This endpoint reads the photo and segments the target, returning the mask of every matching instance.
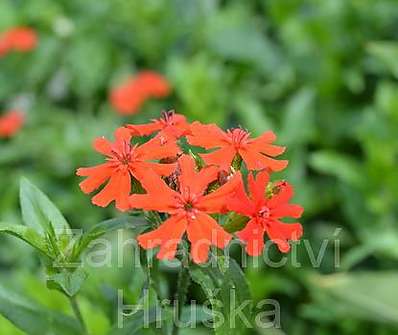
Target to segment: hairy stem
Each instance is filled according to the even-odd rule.
[[[187,265],[182,262],[178,277],[177,286],[177,290],[175,298],[176,302],[176,315],[175,320],[180,320],[182,312],[183,307],[186,302],[188,290],[190,283],[190,278],[189,271]],[[179,329],[175,323],[173,325],[173,335],[178,335],[179,331]]]

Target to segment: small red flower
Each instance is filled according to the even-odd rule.
[[[25,120],[25,117],[23,113],[19,111],[15,110],[9,112],[3,116],[0,117],[0,137],[4,138],[9,137],[11,137],[17,133],[21,128],[22,127]]]
[[[173,138],[178,138],[185,135],[189,133],[190,124],[186,120],[185,116],[178,114],[173,111],[162,112],[162,117],[158,119],[153,119],[151,123],[139,125],[129,124],[125,126],[134,134],[141,136],[147,136],[152,134],[156,132],[161,135],[169,136]]]
[[[98,152],[106,156],[106,163],[93,167],[79,168],[76,175],[88,177],[78,185],[84,193],[90,193],[97,189],[103,184],[108,181],[107,185],[96,195],[92,199],[92,203],[101,207],[105,207],[115,199],[117,209],[124,210],[128,210],[128,197],[131,191],[131,176],[139,179],[151,169],[160,175],[165,176],[171,175],[176,168],[176,164],[163,164],[151,162],[151,161],[177,155],[180,150],[174,141],[169,140],[161,141],[155,138],[141,145],[131,145],[131,139],[132,135],[126,128],[118,128],[115,133],[115,140],[114,144],[103,137],[97,138],[94,142],[94,149]]]
[[[152,71],[144,71],[137,74],[137,76],[128,78],[126,82],[112,90],[110,97],[110,102],[117,112],[124,115],[133,114],[137,113],[142,105],[150,98],[160,98],[168,96],[171,90],[169,83],[164,77],[157,73]]]
[[[1,57],[7,54],[10,50],[10,45],[8,39],[6,39],[2,36],[0,36],[0,57]]]
[[[236,212],[250,218],[250,220],[242,231],[238,232],[237,235],[242,241],[246,242],[246,249],[248,254],[252,256],[256,256],[260,255],[264,247],[264,233],[266,233],[273,242],[276,243],[281,252],[288,252],[290,249],[289,240],[298,240],[302,235],[302,226],[298,223],[287,224],[280,221],[281,217],[288,217],[297,218],[301,217],[303,210],[301,206],[288,203],[293,195],[293,189],[291,185],[286,182],[282,182],[277,185],[277,193],[270,198],[265,197],[266,188],[269,182],[269,174],[264,170],[256,174],[256,179],[251,172],[248,178],[248,186],[250,193],[250,197],[246,194],[242,180],[241,180],[233,196],[228,199],[228,209]]]
[[[153,71],[142,71],[137,75],[136,80],[149,97],[160,98],[165,97],[169,95],[171,90],[169,82],[165,78],[159,74]]]
[[[194,122],[191,126],[191,136],[187,136],[188,141],[191,145],[198,146],[208,149],[218,149],[210,153],[200,155],[208,165],[216,165],[225,170],[229,170],[234,157],[239,153],[249,170],[261,170],[266,168],[272,171],[282,171],[287,165],[289,161],[283,160],[276,160],[271,158],[279,155],[284,152],[285,148],[280,146],[272,145],[276,138],[275,134],[271,131],[268,131],[256,138],[250,138],[250,133],[242,129],[238,128],[231,129],[226,132],[222,130],[215,124],[204,125],[198,122]]]
[[[148,194],[130,196],[130,207],[135,208],[141,208],[147,210],[153,210],[170,214],[169,218],[161,224],[159,228],[147,233],[138,236],[137,240],[143,249],[149,249],[160,246],[160,250],[156,257],[160,259],[174,259],[177,246],[183,235],[186,231],[188,239],[191,243],[191,255],[194,262],[199,263],[207,262],[210,245],[214,245],[222,249],[231,241],[231,235],[223,230],[209,214],[226,212],[226,200],[228,196],[235,188],[240,177],[239,172],[230,178],[228,182],[213,192],[206,194],[207,186],[218,177],[218,169],[213,166],[204,168],[199,171],[196,170],[195,161],[191,156],[183,155],[179,159],[178,191],[171,189],[157,176],[153,174],[146,174],[142,180],[142,184]]]
[[[38,42],[38,38],[36,32],[32,29],[28,27],[15,27],[1,34],[0,39],[0,56],[6,54],[11,51],[27,52],[35,48]]]

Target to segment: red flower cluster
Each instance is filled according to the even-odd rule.
[[[150,71],[144,71],[139,73],[134,77],[129,78],[121,85],[113,89],[110,95],[110,100],[111,104],[119,114],[126,115],[137,113],[146,100],[153,98],[162,98],[168,96],[171,90],[170,85],[166,79],[156,72]]]
[[[145,125],[126,125],[115,132],[115,143],[102,138],[95,139],[94,149],[106,156],[106,163],[97,166],[77,169],[77,175],[87,177],[80,185],[83,192],[90,193],[107,183],[91,201],[98,206],[106,206],[114,200],[119,210],[139,209],[164,213],[166,219],[158,228],[137,237],[139,244],[146,249],[161,247],[157,258],[173,260],[179,243],[185,234],[191,245],[191,255],[194,262],[202,263],[207,260],[210,246],[225,248],[233,236],[224,229],[212,215],[232,212],[248,217],[248,224],[235,235],[245,243],[248,254],[255,256],[260,254],[264,247],[264,233],[284,252],[290,251],[289,241],[300,239],[303,230],[299,223],[284,223],[280,220],[284,217],[299,218],[303,211],[302,207],[288,203],[293,195],[292,186],[286,182],[270,183],[270,172],[283,170],[288,162],[274,159],[283,152],[285,148],[272,144],[277,137],[270,131],[256,138],[251,138],[248,132],[240,128],[223,131],[214,124],[206,125],[196,122],[189,124],[184,116],[166,111],[161,118]],[[203,161],[200,165],[192,155],[184,154],[178,141],[184,136],[189,144],[214,151],[199,155]],[[243,161],[249,171],[247,181],[249,193],[245,190],[244,178],[236,166],[232,167],[233,161]],[[136,137],[156,135],[142,145],[131,143]],[[132,181],[140,184],[146,193],[133,193]]]
[[[32,29],[28,27],[16,27],[3,32],[0,36],[0,57],[12,51],[27,52],[35,48],[37,44],[38,38],[36,32]]]
[[[15,110],[13,110],[0,117],[0,138],[4,138],[11,137],[17,133],[23,125],[25,118],[23,113],[19,111]]]

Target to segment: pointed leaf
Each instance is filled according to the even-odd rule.
[[[57,207],[51,202],[47,196],[34,185],[24,178],[22,178],[20,186],[20,199],[23,219],[26,225],[35,229],[43,235],[54,232],[58,235],[66,231],[70,231],[69,225]]]
[[[42,253],[50,257],[51,257],[48,251],[45,239],[37,233],[35,229],[21,225],[9,225],[0,221],[0,233],[5,233],[16,237],[24,241],[29,244]]]
[[[246,334],[247,330],[252,324],[251,316],[252,306],[252,301],[248,286],[244,274],[235,260],[218,256],[216,266],[212,264],[205,267],[196,265],[190,268],[190,273],[193,280],[202,287],[212,306],[214,321],[215,331],[217,335],[235,335]],[[240,315],[234,314],[237,309],[241,311]]]
[[[321,305],[324,312],[336,318],[345,318],[347,317],[378,322],[386,322],[397,325],[398,323],[398,271],[381,271],[377,272],[344,273],[329,275],[314,275],[310,277],[310,283],[313,288],[316,300],[319,300],[315,293],[326,295],[329,303]],[[318,309],[319,305],[313,306]]]
[[[87,273],[80,267],[73,271],[70,271],[65,269],[61,272],[50,276],[47,279],[47,286],[50,288],[54,288],[59,290],[63,292],[67,295],[71,297],[75,296],[79,291],[81,287],[84,283],[87,277]]]

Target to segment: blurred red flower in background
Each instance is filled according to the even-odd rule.
[[[15,110],[13,110],[0,117],[0,137],[4,138],[8,137],[12,137],[14,135],[19,131],[23,124],[25,120],[25,116],[22,112]]]
[[[37,46],[38,41],[38,37],[36,32],[32,28],[26,27],[15,27],[3,32],[0,36],[0,56],[6,55],[8,53],[12,51],[27,52],[33,49]]]
[[[196,121],[191,126],[191,136],[187,136],[187,140],[191,145],[198,146],[208,149],[217,149],[210,153],[199,154],[208,165],[216,165],[225,170],[229,170],[234,157],[239,154],[249,170],[257,170],[268,169],[271,171],[282,171],[287,165],[289,161],[283,160],[276,160],[272,158],[281,154],[285,151],[284,147],[271,144],[277,139],[275,135],[272,131],[268,131],[256,138],[250,138],[250,133],[240,128],[235,128],[225,132],[216,125],[212,124],[205,125]]]
[[[96,195],[92,199],[92,203],[99,206],[105,207],[114,200],[118,209],[123,211],[128,209],[128,197],[131,191],[131,181],[132,177],[139,179],[144,174],[151,169],[160,175],[167,176],[173,173],[176,168],[176,164],[161,164],[152,161],[167,157],[175,156],[180,152],[180,148],[176,145],[175,141],[161,141],[156,137],[141,145],[135,145],[131,144],[132,134],[125,128],[118,128],[115,132],[115,142],[112,142],[103,137],[97,138],[94,142],[93,146],[96,151],[106,156],[106,163],[91,167],[79,168],[76,173],[79,176],[83,176],[88,177],[78,185],[84,193],[91,193],[107,182],[107,185]]]
[[[171,88],[169,83],[166,78],[155,72],[151,71],[142,71],[134,77],[130,77],[122,84],[111,91],[110,98],[111,105],[114,107],[119,114],[126,115],[137,113],[146,100],[153,98],[162,98],[167,96],[170,94]]]
[[[235,194],[228,199],[227,203],[229,211],[230,210],[251,218],[244,229],[237,233],[237,236],[246,243],[246,249],[248,254],[252,256],[256,256],[260,255],[264,247],[263,237],[266,232],[269,237],[278,247],[281,252],[288,252],[290,249],[289,240],[298,240],[302,235],[302,227],[300,223],[292,223],[288,224],[280,221],[281,217],[286,217],[297,218],[301,217],[303,210],[301,206],[288,203],[293,195],[293,189],[291,185],[286,182],[280,182],[275,185],[275,192],[269,198],[266,194],[267,186],[269,182],[269,174],[264,169],[254,177],[252,171],[248,177],[248,186],[250,193],[249,197],[246,193],[242,179],[236,190]]]

